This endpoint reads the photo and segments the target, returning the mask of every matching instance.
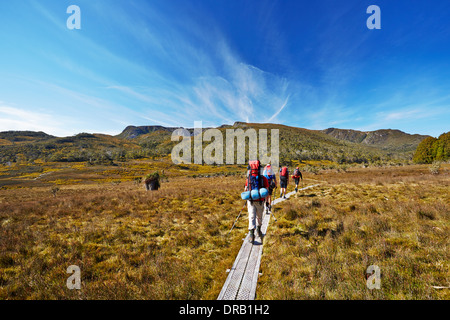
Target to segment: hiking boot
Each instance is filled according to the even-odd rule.
[[[256,230],[253,229],[251,230],[249,230],[250,238],[249,236],[249,241],[252,245],[253,244],[255,239],[255,235],[254,231]]]
[[[295,192],[298,192],[298,188],[295,188]]]
[[[261,226],[257,226],[257,229],[256,227],[258,237],[261,239],[263,238],[263,235],[261,230]]]

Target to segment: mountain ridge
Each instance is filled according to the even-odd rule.
[[[119,134],[115,136],[117,137],[127,139],[133,139],[141,135],[142,135],[162,130],[163,131],[172,132],[179,128],[173,127],[166,127],[158,125],[138,126],[129,125]]]
[[[20,158],[29,160],[42,159],[46,161],[83,161],[96,162],[153,157],[164,155],[169,155],[178,141],[172,141],[172,132],[180,127],[166,127],[158,125],[138,126],[129,125],[118,135],[80,133],[69,137],[56,137],[43,132],[23,131],[12,131],[0,132],[0,164],[15,161]],[[329,128],[324,130],[314,130],[284,125],[280,124],[235,122],[232,126],[225,124],[215,128],[225,135],[227,129],[268,129],[268,144],[271,145],[271,138],[270,129],[279,129],[279,139],[280,162],[285,162],[309,160],[327,160],[339,163],[362,163],[393,160],[398,161],[411,160],[414,152],[421,141],[428,136],[407,134],[399,130],[386,129],[364,132],[358,130]],[[193,135],[193,128],[186,129]],[[205,130],[210,128],[201,128]]]
[[[398,151],[414,151],[422,140],[430,136],[429,135],[409,134],[397,129],[380,129],[372,131],[362,131],[351,129],[328,128],[320,131],[325,133],[338,139],[353,142],[379,147],[385,150]]]

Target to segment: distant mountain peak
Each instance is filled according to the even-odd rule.
[[[345,129],[329,128],[321,131],[324,133],[338,139],[353,142],[379,147],[386,150],[407,151],[414,151],[419,143],[428,136],[415,134],[413,135],[409,134],[397,129],[383,129],[372,131],[361,131],[350,129]]]
[[[166,127],[158,125],[142,126],[136,126],[130,125],[125,128],[117,137],[125,139],[133,139],[139,136],[157,131],[159,131],[172,132],[179,128],[177,127]]]

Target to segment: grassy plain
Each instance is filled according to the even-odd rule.
[[[0,299],[216,299],[238,252],[246,232],[246,212],[239,220],[236,228],[227,235],[243,204],[240,198],[244,180],[244,167],[228,166],[173,165],[168,159],[130,161],[114,166],[92,166],[85,163],[35,163],[0,167]],[[321,184],[279,205],[275,212],[279,222],[271,222],[266,236],[257,293],[258,299],[449,299],[449,289],[436,289],[431,286],[449,286],[449,240],[450,228],[449,213],[449,165],[442,165],[439,175],[431,174],[428,166],[375,167],[316,170],[304,173],[305,185],[316,183]],[[139,179],[155,169],[164,174],[161,190],[147,193]],[[381,267],[381,290],[366,289],[365,270],[372,264]],[[81,268],[82,290],[70,290],[66,287],[67,269],[72,264]]]
[[[450,273],[450,191],[449,166],[447,165],[436,175],[431,174],[428,166],[413,166],[382,168],[353,168],[345,172],[323,171],[313,178],[320,181],[320,186],[297,194],[295,198],[281,203],[275,214],[279,220],[270,225],[266,239],[262,261],[262,273],[257,292],[259,299],[449,299]],[[381,272],[380,289],[368,289],[366,285],[366,270],[371,265],[379,266]]]

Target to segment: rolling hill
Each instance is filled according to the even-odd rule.
[[[25,131],[6,131],[4,132],[0,132],[0,145],[12,145],[24,143],[28,143],[41,141],[53,138],[56,138],[43,132]]]
[[[115,136],[100,134],[81,133],[74,136],[61,138],[52,136],[42,132],[22,131],[0,132],[0,163],[13,162],[20,160],[31,161],[38,159],[46,161],[72,162],[77,161],[88,161],[92,163],[100,163],[156,156],[169,155],[172,149],[178,142],[171,140],[172,132],[179,128],[158,126],[128,126],[119,134]],[[379,130],[371,132],[330,128],[325,130],[312,130],[276,124],[269,124],[237,122],[232,125],[223,125],[217,128],[225,136],[227,129],[257,129],[268,129],[269,137],[268,145],[270,146],[270,129],[279,129],[280,142],[280,164],[291,164],[296,161],[313,160],[327,160],[338,163],[369,163],[377,161],[387,161],[396,160],[400,161],[411,160],[414,152],[421,141],[428,136],[411,135],[398,130]],[[210,143],[204,143],[204,147]]]

